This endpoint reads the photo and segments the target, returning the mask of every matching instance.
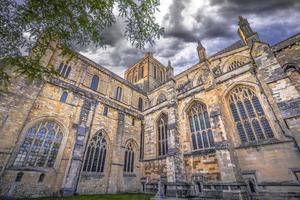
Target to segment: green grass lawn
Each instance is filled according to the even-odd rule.
[[[40,198],[37,200],[59,200],[57,199],[66,200],[150,200],[151,197],[153,197],[153,195],[141,194],[104,194],[102,195],[83,195],[67,197],[59,198],[52,197]]]

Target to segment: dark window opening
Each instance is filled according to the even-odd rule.
[[[108,108],[109,107],[105,106],[103,111],[103,115],[106,116],[108,115]]]
[[[43,182],[44,178],[45,178],[45,174],[43,172],[39,177],[38,182]]]
[[[22,178],[24,174],[23,172],[18,172],[16,177],[15,182],[21,182]]]
[[[96,75],[95,74],[92,78],[92,82],[91,83],[90,88],[95,91],[98,89],[99,79],[100,78]]]
[[[144,99],[140,98],[138,100],[138,109],[139,111],[143,111],[143,100]]]
[[[67,99],[68,95],[69,94],[65,91],[64,91],[61,96],[60,101],[60,102],[65,103]]]
[[[250,181],[248,182],[251,193],[256,193],[255,186],[252,181]]]

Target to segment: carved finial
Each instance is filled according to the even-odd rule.
[[[198,48],[203,48],[203,46],[200,40],[198,40]]]
[[[200,40],[198,40],[198,45],[197,50],[199,58],[199,61],[200,63],[206,60],[206,51],[202,44]]]
[[[172,61],[168,60],[168,67],[171,67],[171,62]]]

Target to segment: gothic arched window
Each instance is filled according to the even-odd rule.
[[[158,137],[158,155],[161,156],[166,155],[168,152],[168,119],[166,115],[164,113],[159,119],[157,123]]]
[[[119,101],[121,100],[122,94],[122,88],[121,87],[117,87],[115,93],[115,99]]]
[[[98,88],[99,81],[99,77],[97,75],[93,75],[90,87],[91,89],[96,91]]]
[[[134,155],[135,157],[134,145],[132,141],[130,142],[126,145],[124,161],[124,166],[123,171],[125,172],[132,173],[134,170]]]
[[[86,152],[83,169],[84,172],[91,172],[102,173],[104,170],[106,156],[107,142],[102,132],[98,132],[100,133],[97,133],[90,139]]]
[[[18,172],[16,178],[15,177],[15,182],[21,182],[22,178],[24,174],[23,172]]]
[[[189,120],[190,128],[192,134],[191,139],[192,137],[192,142],[193,150],[201,149],[210,148],[214,146],[214,142],[213,133],[211,129],[211,126],[208,113],[205,105],[201,103],[197,102],[191,106],[191,107],[188,112],[188,116]]]
[[[61,96],[60,101],[60,102],[65,103],[67,99],[68,95],[69,94],[65,91],[64,91]]]
[[[62,132],[58,124],[53,121],[42,121],[35,124],[26,131],[25,137],[20,147],[14,162],[13,165],[15,166],[19,166],[46,167],[53,167],[60,147],[63,136]]]
[[[66,63],[65,65],[62,63],[59,65],[58,72],[61,76],[68,77],[70,73],[71,69],[71,66],[68,66]]]
[[[140,97],[138,100],[138,109],[139,111],[143,111],[143,99]]]
[[[264,140],[267,138],[273,138],[274,136],[273,132],[268,121],[265,116],[263,109],[259,100],[255,93],[251,88],[244,86],[237,86],[230,91],[229,98],[229,104],[232,115],[238,132],[240,137],[241,142],[243,143],[251,141]]]

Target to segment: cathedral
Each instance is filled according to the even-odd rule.
[[[8,92],[0,96],[0,198],[31,198],[47,196],[69,196],[78,194],[131,193],[153,193],[153,199],[226,199],[241,200],[260,199],[265,200],[300,199],[300,34],[292,36],[272,46],[261,41],[258,33],[254,32],[245,18],[239,17],[237,30],[240,40],[214,54],[209,56],[200,41],[195,52],[199,57],[198,63],[175,76],[171,62],[166,66],[157,60],[151,52],[147,53],[124,73],[122,78],[98,64],[79,54],[71,58],[62,55],[58,43],[53,43],[40,62],[46,67],[55,67],[61,76],[47,78],[29,85],[23,78],[13,79]]]

